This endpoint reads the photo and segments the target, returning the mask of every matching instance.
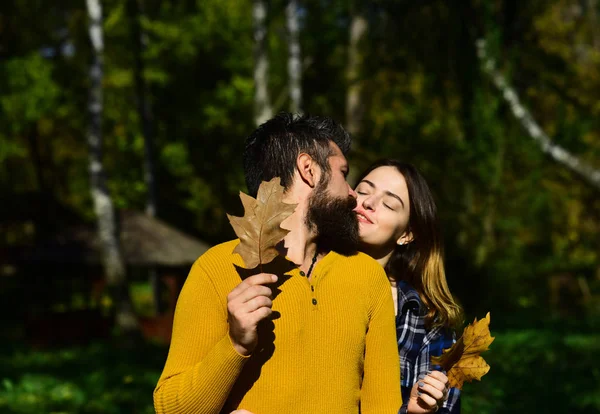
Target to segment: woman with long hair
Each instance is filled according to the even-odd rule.
[[[454,330],[462,324],[462,310],[450,292],[445,275],[443,255],[443,242],[438,224],[437,209],[433,196],[424,178],[413,165],[389,159],[374,162],[360,177],[356,189],[358,205],[356,211],[359,222],[361,250],[376,259],[385,269],[390,281],[395,304],[398,347],[400,357],[403,404],[400,413],[424,413],[429,412],[456,413],[460,411],[459,389],[454,388],[447,389],[447,376],[430,363],[430,357],[439,355],[454,342]]]

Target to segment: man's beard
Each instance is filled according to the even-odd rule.
[[[355,212],[353,211],[357,204],[355,199],[349,196],[346,198],[336,198],[328,195],[326,183],[321,183],[317,188],[309,201],[306,223],[310,230],[316,230],[317,235],[316,242],[318,251],[333,251],[345,255],[352,255],[357,252],[359,243],[359,230],[357,217]]]

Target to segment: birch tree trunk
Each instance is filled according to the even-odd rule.
[[[350,134],[355,135],[360,134],[362,122],[364,114],[364,106],[362,100],[362,83],[360,79],[360,74],[364,59],[363,52],[359,49],[368,29],[368,21],[361,13],[353,12],[350,26],[347,75],[348,87],[346,101],[346,127]]]
[[[508,104],[513,114],[530,136],[538,145],[543,152],[547,154],[556,162],[572,171],[598,190],[600,190],[600,171],[553,142],[537,123],[527,108],[523,105],[514,89],[510,86],[501,72],[497,69],[494,59],[489,56],[487,52],[485,40],[481,39],[477,41],[478,55],[482,63],[484,71],[488,74],[494,84],[502,94],[503,98]]]
[[[254,71],[255,93],[255,124],[260,125],[272,117],[272,109],[269,96],[268,87],[268,81],[269,61],[267,53],[267,34],[266,23],[267,9],[265,0],[254,0],[253,5],[254,45]]]
[[[289,52],[288,59],[288,74],[289,80],[290,108],[291,112],[298,113],[302,112],[302,76],[301,49],[299,37],[298,4],[298,0],[289,0],[286,10],[288,37],[288,48]]]
[[[102,261],[111,296],[115,305],[117,326],[124,334],[130,334],[138,331],[138,326],[129,295],[124,262],[121,253],[114,207],[106,183],[106,176],[102,161],[102,131],[103,101],[102,85],[103,73],[103,46],[102,13],[100,0],[86,0],[89,19],[89,32],[92,48],[92,62],[90,68],[90,88],[88,102],[89,124],[87,139],[89,147],[89,168],[91,193],[97,220],[98,237],[101,245]]]

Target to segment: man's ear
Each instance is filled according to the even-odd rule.
[[[301,153],[297,158],[297,169],[299,173],[302,180],[308,185],[312,188],[314,188],[318,182],[320,170],[314,159],[310,155],[305,153]]]
[[[397,244],[400,245],[405,245],[410,243],[414,240],[412,232],[408,231],[405,231],[399,239],[398,237]]]

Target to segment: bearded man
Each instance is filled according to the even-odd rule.
[[[280,246],[283,254],[261,273],[243,279],[242,258],[232,252],[240,240],[235,240],[215,246],[200,257],[192,267],[178,300],[169,355],[154,393],[154,405],[157,413],[228,413],[233,410],[247,410],[256,414],[317,413],[396,414],[401,404],[400,384],[393,304],[388,281],[382,267],[367,255],[358,252],[358,225],[355,213],[356,195],[346,181],[349,168],[345,157],[350,147],[350,136],[341,126],[329,118],[282,113],[262,125],[247,138],[244,153],[244,172],[250,195],[256,196],[260,183],[279,176],[285,191],[284,202],[297,204],[296,210],[282,225],[290,231]]]

